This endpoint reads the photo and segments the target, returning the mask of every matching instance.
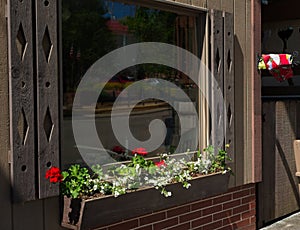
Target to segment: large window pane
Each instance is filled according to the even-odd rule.
[[[118,116],[122,116],[124,110],[142,94],[147,94],[147,90],[155,89],[159,90],[165,81],[171,82],[186,93],[189,97],[189,101],[172,92],[172,88],[166,89],[161,93],[174,97],[178,110],[173,109],[169,104],[162,100],[150,97],[137,103],[130,115],[129,123],[132,135],[141,142],[150,139],[149,125],[155,118],[163,121],[166,127],[165,138],[157,149],[150,152],[147,156],[154,156],[164,152],[174,152],[181,137],[180,133],[192,133],[198,129],[195,121],[199,118],[188,113],[189,107],[194,106],[198,109],[198,91],[197,82],[193,82],[190,78],[178,70],[160,64],[142,64],[133,66],[120,71],[106,82],[96,81],[91,88],[76,91],[78,85],[89,68],[98,60],[109,52],[121,47],[138,42],[161,42],[176,45],[198,55],[198,18],[194,16],[189,16],[183,13],[168,12],[157,8],[147,8],[142,6],[125,4],[120,2],[95,0],[86,1],[78,0],[63,0],[62,24],[63,30],[63,118],[63,136],[62,145],[63,149],[62,160],[63,167],[72,163],[84,163],[78,150],[91,154],[99,154],[103,149],[97,149],[92,143],[84,146],[78,146],[74,139],[72,131],[72,109],[75,92],[83,106],[82,110],[91,108],[88,99],[92,94],[99,95],[96,105],[95,112],[97,132],[103,146],[115,160],[120,161],[128,159],[132,147],[124,135],[125,145],[120,144],[113,132],[111,121],[111,111],[113,107]],[[124,90],[133,84],[144,79],[148,86],[140,92],[126,94]],[[182,114],[182,119],[185,123],[185,130],[181,130],[178,112]],[[88,132],[84,138],[90,138]],[[114,105],[118,98],[118,106]],[[104,88],[100,93],[99,88]]]

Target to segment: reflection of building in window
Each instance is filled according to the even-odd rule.
[[[108,7],[103,0],[97,8],[84,4],[77,8],[70,8],[63,0],[63,9],[68,11],[68,17],[63,18],[63,51],[64,61],[63,65],[64,79],[64,105],[64,119],[63,164],[81,161],[72,133],[70,116],[72,107],[72,97],[79,81],[91,65],[106,54],[118,48],[138,42],[161,42],[176,45],[197,55],[199,54],[198,34],[197,27],[198,18],[181,12],[177,13],[114,2]],[[88,98],[91,93],[99,94],[96,111],[96,125],[99,137],[105,149],[113,150],[115,146],[120,146],[120,144],[115,137],[112,128],[111,113],[112,107],[117,98],[120,100],[120,105],[116,108],[121,117],[125,108],[135,101],[136,95],[132,94],[122,93],[125,88],[138,81],[147,79],[150,87],[144,88],[142,92],[135,92],[141,94],[145,94],[153,88],[159,89],[163,80],[171,82],[185,92],[190,97],[190,102],[185,101],[173,92],[173,89],[168,89],[165,93],[176,98],[176,106],[177,112],[165,102],[152,98],[139,102],[134,109],[130,117],[130,126],[132,134],[136,139],[145,141],[149,139],[149,125],[152,120],[158,119],[164,122],[166,126],[166,137],[161,146],[155,151],[148,155],[152,156],[164,152],[172,152],[178,145],[181,133],[183,132],[186,145],[181,151],[186,151],[192,143],[196,143],[197,117],[188,110],[193,106],[198,110],[199,89],[189,77],[175,69],[162,65],[149,63],[130,67],[118,73],[107,82],[96,82],[88,89],[76,93],[82,102],[86,102],[86,108],[90,107]],[[98,151],[95,146],[79,146],[92,154]],[[178,116],[181,116],[182,121],[187,125],[182,130]],[[80,47],[80,61],[73,57],[78,51]],[[91,22],[94,17],[94,24],[82,24],[83,20]],[[178,63],[182,66],[182,60],[178,56]],[[80,15],[84,12],[89,12],[81,18]],[[72,56],[70,57],[70,47],[72,47]],[[103,90],[99,92],[99,88],[104,86]],[[187,69],[190,64],[186,62]],[[126,146],[122,146],[126,152]]]
[[[111,20],[107,21],[106,25],[110,31],[111,31],[114,36],[115,40],[115,43],[117,47],[121,47],[135,42],[134,36],[128,32],[128,26],[121,24],[120,21],[113,19],[109,19]]]

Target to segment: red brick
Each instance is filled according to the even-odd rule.
[[[250,210],[250,205],[248,204],[244,204],[246,205],[242,205],[233,209],[233,214],[242,213]]]
[[[188,204],[187,206],[183,206],[178,208],[171,209],[167,211],[167,216],[168,218],[171,217],[180,215],[186,213],[190,212],[190,207]]]
[[[222,227],[222,220],[219,221],[215,222],[214,222],[210,224],[203,226],[203,228],[201,229],[205,230],[209,230],[216,229]]]
[[[252,189],[250,188],[255,188],[255,184],[246,184],[241,186],[241,190],[244,189],[248,189],[246,188]]]
[[[213,199],[213,204],[217,204],[222,203],[228,201],[232,199],[232,194],[228,194],[226,195],[222,195],[224,196],[217,197]]]
[[[246,219],[235,223],[234,225],[239,229],[243,228],[243,227],[251,225],[250,224],[250,219]]]
[[[251,194],[254,195],[256,194],[256,188],[254,187],[255,188],[251,188]]]
[[[256,197],[253,195],[246,197],[242,199],[242,204],[253,202],[254,202]]]
[[[191,205],[191,210],[196,210],[204,208],[212,205],[212,199],[208,199],[210,200],[206,200],[195,203]]]
[[[242,228],[241,230],[256,230],[256,225],[254,224],[252,224],[248,226]]]
[[[225,210],[233,208],[238,206],[242,203],[241,202],[240,200],[233,200],[235,201],[231,201],[223,204],[223,210]]]
[[[192,228],[199,227],[207,224],[211,222],[212,222],[212,217],[211,215],[209,216],[203,217],[196,220],[192,221]]]
[[[255,202],[251,202],[250,205],[250,209],[256,209],[256,202],[254,201]]]
[[[231,188],[228,189],[228,193],[233,192],[235,192],[241,189],[239,188],[242,186],[239,186]]]
[[[229,189],[228,192],[234,192],[246,189],[250,189],[253,188],[253,185],[247,184],[245,185],[243,185],[235,187]]]
[[[165,217],[165,212],[161,212],[159,213],[158,213],[142,217],[141,219],[140,217],[140,225],[144,225],[155,222],[162,220],[163,220],[167,217]]]
[[[224,227],[217,229],[220,230],[234,230],[234,227],[231,225],[227,225],[229,226],[224,226]]]
[[[213,213],[222,211],[222,205],[216,205],[218,206],[214,206],[204,209],[203,211],[202,209],[202,214],[203,216],[208,215]]]
[[[247,196],[251,195],[250,194],[250,189],[243,189],[245,190],[238,191],[234,193],[233,194],[233,199],[241,198]]]
[[[136,219],[128,221],[125,222],[122,222],[118,224],[108,227],[108,230],[120,230],[120,229],[124,230],[131,229],[137,227],[138,227],[138,220]]]
[[[161,222],[154,224],[154,230],[159,230],[169,227],[173,226],[178,224],[178,219],[177,217],[173,217],[175,218],[165,220]]]
[[[152,230],[152,225],[147,225],[149,226],[144,226],[134,229],[137,230]]]
[[[225,219],[223,218],[230,217],[232,214],[232,210],[226,210],[221,212],[220,212],[213,215],[213,219],[214,221],[216,220]]]
[[[254,224],[256,223],[256,216],[250,218],[252,219],[250,220],[251,224],[255,223]]]
[[[223,219],[223,224],[224,226],[232,224],[241,220],[241,216],[242,215],[238,214],[234,216],[232,216],[228,218]]]
[[[243,213],[242,214],[242,219],[244,219],[255,216],[256,212],[256,210],[250,210],[250,211]]]
[[[177,225],[171,228],[168,228],[168,230],[185,230],[192,229],[190,227],[190,223],[188,222],[189,223],[185,223],[178,225]]]
[[[192,212],[181,216],[179,216],[179,219],[180,223],[186,222],[191,220],[196,219],[202,216],[202,215],[201,211],[194,211],[196,212]]]

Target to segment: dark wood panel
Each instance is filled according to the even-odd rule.
[[[43,198],[58,195],[59,191],[58,185],[51,184],[44,178],[47,170],[52,166],[59,166],[59,101],[58,97],[59,93],[58,84],[58,56],[57,13],[57,1],[36,1],[36,31],[37,79],[37,95],[38,145],[38,170],[39,198]]]
[[[62,230],[66,228],[61,227],[61,222],[60,224],[61,216],[60,207],[61,197],[52,197],[43,200],[44,226],[45,226],[43,230]]]
[[[245,160],[248,158],[246,142],[246,121],[245,107],[246,96],[245,92],[246,86],[245,82],[246,76],[246,68],[245,64],[246,62],[245,58],[246,50],[246,33],[252,33],[246,30],[246,5],[245,1],[234,1],[234,2],[234,56],[236,57],[234,60],[234,70],[236,78],[235,79],[235,85],[234,89],[235,91],[235,128],[236,126],[235,135],[235,148],[236,154],[235,158],[236,164],[235,171],[236,185],[241,185],[245,183],[246,179],[245,164],[250,164],[250,162]]]
[[[234,87],[234,39],[233,34],[234,36],[234,30],[233,32],[234,27],[233,14],[228,13],[224,13],[224,59],[223,57],[224,63],[224,93],[225,107],[226,105],[225,111],[226,111],[224,119],[226,131],[225,134],[225,143],[230,144],[230,148],[228,150],[229,155],[234,162],[235,143],[234,139],[235,131],[235,118]]]
[[[263,87],[262,90],[262,96],[299,96],[300,98],[300,87],[298,86],[289,86],[285,87]]]
[[[300,101],[299,99],[296,103],[297,108],[296,109],[296,139],[300,139]]]
[[[0,225],[0,229],[12,229],[12,211],[11,198],[10,173],[10,168],[8,162],[8,153],[10,148],[9,137],[10,133],[9,120],[9,102],[8,98],[9,92],[8,64],[8,51],[7,44],[8,40],[6,14],[7,5],[6,4],[6,0],[0,0],[0,54],[1,52],[0,59],[0,97],[1,101],[0,114],[0,165],[0,202],[1,206],[0,213],[1,218]]]
[[[212,99],[211,106],[211,114],[212,124],[211,133],[212,145],[222,148],[224,141],[224,102],[218,93],[220,90],[223,94],[224,69],[224,63],[223,56],[224,58],[223,27],[223,16],[221,11],[211,10],[211,74],[212,72],[211,81]]]
[[[107,225],[159,211],[186,204],[220,194],[225,193],[228,189],[229,174],[220,174],[220,173],[192,179],[191,182],[191,187],[187,190],[177,183],[168,185],[166,188],[168,191],[172,192],[172,196],[167,198],[167,199],[163,196],[154,188],[139,190],[116,198],[112,196],[104,198],[99,198],[80,201],[76,200],[71,201],[65,198],[64,214],[62,222],[64,226],[75,229],[74,226],[68,223],[72,222],[77,216],[76,224],[82,227],[79,229],[97,229],[103,226]],[[79,212],[80,205],[84,211],[81,216]]]
[[[262,109],[261,94],[261,77],[257,70],[257,54],[261,52],[261,2],[260,0],[256,0],[252,2],[251,7],[252,12],[251,17],[252,24],[251,25],[253,31],[252,36],[251,59],[251,64],[250,66],[252,82],[253,86],[252,85],[253,110],[252,115],[253,113],[252,134],[253,138],[252,140],[253,152],[252,150],[253,166],[253,182],[260,182],[262,179],[262,136],[261,132],[262,128],[261,117],[262,112],[261,107]]]
[[[291,0],[285,0],[284,2],[280,1],[269,1],[269,5],[262,5],[262,20],[263,22],[267,22],[276,21],[276,22],[285,20],[291,20],[300,19],[299,11],[298,10],[300,6],[300,2],[299,1]]]
[[[13,192],[13,199],[16,201],[25,201],[35,199],[36,194],[35,183],[35,129],[34,85],[33,54],[32,21],[32,1],[26,1],[12,0],[9,7],[10,15],[8,19],[9,31],[9,60],[10,102],[11,150],[11,177]]]
[[[295,100],[288,100],[278,101],[264,101],[262,111],[263,111],[262,120],[262,153],[262,166],[263,164],[262,177],[263,181],[258,186],[258,226],[260,227],[276,219],[296,211],[300,209],[300,201],[299,194],[298,179],[295,175],[296,171],[296,165],[294,151],[294,141],[299,130],[298,118],[299,114],[298,106],[299,102]]]
[[[262,136],[263,140],[262,147],[263,155],[262,160],[263,166],[262,177],[263,181],[258,186],[258,214],[258,222],[261,227],[265,222],[269,222],[274,218],[275,198],[275,137],[276,122],[275,113],[275,102],[264,102],[262,110]]]
[[[32,201],[23,203],[14,204],[13,207],[13,230],[28,230],[26,229],[35,230],[44,230],[43,217],[43,201],[41,200],[34,200],[36,201]]]
[[[289,214],[299,209],[299,202],[298,180],[295,175],[296,169],[295,165],[296,165],[295,161],[293,145],[293,141],[295,140],[296,114],[296,101],[277,101],[276,104],[276,138],[275,167],[275,175],[274,173],[276,187],[275,185],[275,214],[274,218],[278,218],[285,215]]]

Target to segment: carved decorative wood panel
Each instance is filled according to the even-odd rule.
[[[235,134],[234,130],[235,128],[234,124],[235,114],[234,91],[234,69],[233,65],[234,61],[234,25],[233,14],[228,13],[224,13],[224,87],[225,111],[225,121],[226,127],[225,125],[226,130],[225,135],[225,143],[230,145],[230,148],[227,150],[233,161],[234,155],[233,153],[235,148],[234,134]]]
[[[211,87],[212,91],[211,106],[211,120],[212,118],[211,126],[212,124],[211,131],[212,145],[219,148],[223,146],[224,142],[224,104],[222,98],[219,98],[218,91],[223,93],[224,75],[224,51],[223,20],[223,16],[221,11],[212,10],[211,13],[211,68],[212,78]]]
[[[231,147],[228,150],[231,157],[233,157],[234,145],[234,113],[235,109],[234,100],[234,69],[233,65],[234,61],[234,30],[233,25],[234,23],[232,14],[214,10],[212,10],[211,13],[211,73],[215,80],[211,84],[212,93],[211,104],[211,111],[212,127],[211,131],[212,143],[214,146],[223,147],[224,144],[230,144]],[[222,91],[224,102],[219,99],[217,92],[219,89]],[[223,138],[225,135],[225,141]]]
[[[11,176],[13,196],[14,201],[23,201],[32,200],[36,198],[44,198],[58,194],[58,185],[52,185],[45,178],[45,173],[47,169],[54,165],[59,167],[59,102],[58,97],[59,93],[58,86],[58,51],[57,2],[49,0],[40,1],[22,0],[10,0],[8,4],[9,56],[10,106],[11,152],[9,161],[11,164]]]
[[[38,197],[43,198],[59,194],[58,185],[50,184],[44,177],[47,170],[52,166],[59,166],[59,109],[58,104],[59,100],[58,96],[59,92],[58,87],[58,49],[57,26],[57,1],[51,0],[45,0],[41,1],[36,1],[36,55],[37,77],[36,81],[37,91],[37,130],[38,144],[37,148],[38,160],[38,186],[39,190]]]
[[[11,163],[11,179],[13,190],[13,200],[18,201],[31,200],[35,198],[36,191],[35,176],[35,152],[36,154],[35,141],[36,136],[35,127],[35,112],[34,99],[35,95],[34,80],[33,46],[32,31],[32,0],[9,0],[8,28],[9,34],[9,77],[10,87],[9,91],[10,101],[10,125],[11,135],[10,139],[11,145],[11,149],[9,162]]]

